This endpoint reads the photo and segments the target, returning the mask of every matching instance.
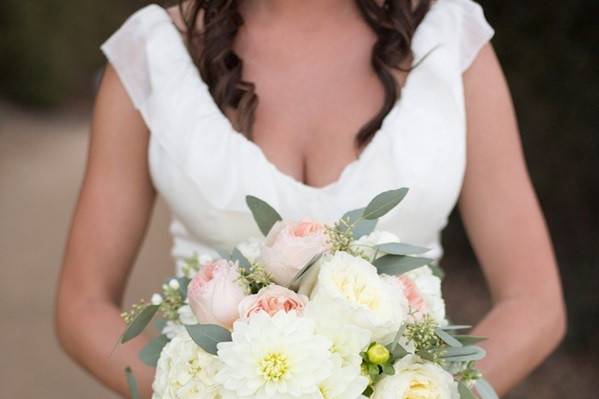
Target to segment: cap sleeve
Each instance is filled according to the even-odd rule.
[[[151,5],[141,9],[129,17],[118,30],[103,43],[100,48],[118,75],[135,108],[143,111],[144,104],[152,92],[152,83],[147,48],[147,40],[151,30],[157,23],[163,22],[167,16],[165,10],[156,5]]]
[[[461,72],[464,72],[472,63],[483,46],[490,41],[494,34],[494,30],[486,19],[483,9],[479,4],[471,0],[447,0],[455,4],[457,16],[457,42],[458,60]]]

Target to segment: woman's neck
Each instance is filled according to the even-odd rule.
[[[354,0],[244,0],[240,5],[240,9],[245,17],[261,21],[274,21],[294,24],[295,23],[304,24],[302,23],[317,24],[321,21],[331,21],[331,18],[350,15],[358,12],[356,5]]]

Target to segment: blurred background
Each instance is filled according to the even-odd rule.
[[[140,0],[65,0],[58,2],[47,0],[1,0],[0,5],[0,219],[0,312],[3,316],[0,365],[0,398],[115,398],[62,355],[53,334],[52,317],[54,290],[70,216],[84,169],[90,115],[95,85],[105,61],[97,48],[132,12],[148,3]],[[565,0],[551,4],[540,0],[513,2],[480,0],[496,33],[493,43],[506,72],[514,98],[529,168],[548,222],[559,261],[569,313],[569,334],[556,353],[509,395],[509,399],[540,398],[597,398],[595,385],[599,370],[599,163],[598,33],[596,19],[599,12],[597,0]],[[475,323],[490,306],[487,290],[457,214],[453,215],[444,236],[446,255],[443,265],[446,271],[445,289],[450,312],[463,314],[466,322]],[[149,295],[173,269],[169,257],[168,210],[159,202],[145,243],[137,262],[127,297],[127,304]]]

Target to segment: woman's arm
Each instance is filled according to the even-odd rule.
[[[542,213],[528,175],[521,147],[518,130],[508,87],[491,45],[487,44],[464,75],[468,133],[467,146],[467,165],[464,184],[459,203],[460,212],[473,248],[481,265],[492,294],[493,308],[473,332],[490,338],[484,345],[489,355],[479,365],[500,395],[509,390],[548,355],[563,337],[565,330],[565,312],[558,272],[551,243]]]
[[[86,172],[73,219],[63,264],[58,291],[56,321],[58,338],[65,351],[104,384],[124,395],[128,393],[124,372],[125,366],[131,366],[138,380],[143,396],[149,397],[153,371],[138,360],[137,354],[147,339],[139,338],[111,353],[125,327],[120,315],[126,282],[146,230],[155,199],[155,193],[149,175],[147,164],[148,131],[139,113],[133,106],[113,68],[108,66],[104,75],[95,105]]]

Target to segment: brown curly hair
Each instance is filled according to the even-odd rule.
[[[185,34],[192,58],[216,103],[223,113],[230,107],[238,112],[233,124],[236,129],[251,139],[255,112],[258,102],[254,84],[242,79],[243,60],[233,51],[233,43],[240,27],[244,22],[238,8],[240,0],[180,0],[179,5],[186,28]],[[383,121],[401,95],[401,86],[391,71],[392,69],[408,72],[412,69],[402,68],[403,63],[412,58],[411,41],[416,29],[430,8],[432,0],[420,0],[414,8],[412,0],[382,0],[355,0],[362,16],[377,36],[377,40],[372,50],[371,63],[384,88],[384,102],[379,112],[360,129],[355,138],[356,144],[359,148],[367,144],[380,128]],[[202,32],[197,29],[197,21],[203,11]]]

